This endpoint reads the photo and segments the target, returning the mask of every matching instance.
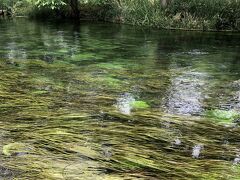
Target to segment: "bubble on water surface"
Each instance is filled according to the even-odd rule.
[[[176,114],[183,114],[187,115],[200,114],[203,110],[202,103],[205,98],[204,93],[203,94],[205,87],[205,80],[207,76],[203,73],[197,72],[188,71],[190,72],[185,72],[185,73],[172,79],[172,87],[170,88],[167,102],[166,106],[167,106],[169,112]]]
[[[202,148],[203,150],[203,145],[195,145],[193,148],[192,153],[192,157],[195,158],[199,158]]]
[[[131,103],[135,101],[134,97],[131,95],[133,94],[127,93],[123,94],[117,101],[117,107],[121,113],[128,115],[130,115],[132,108]]]
[[[236,157],[233,161],[233,164],[236,165],[240,163],[240,157]]]
[[[177,145],[181,145],[181,143],[182,143],[180,139],[175,139],[174,144]]]

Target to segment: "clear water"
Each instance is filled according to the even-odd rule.
[[[0,179],[102,179],[239,179],[240,175],[239,163],[240,155],[240,129],[237,122],[240,108],[240,34],[224,33],[181,32],[154,30],[145,30],[128,26],[99,23],[92,23],[82,22],[77,24],[73,23],[35,22],[23,19],[0,20],[0,161]]]

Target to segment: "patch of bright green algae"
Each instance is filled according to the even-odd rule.
[[[68,53],[68,49],[63,48],[56,51],[59,53]]]
[[[146,102],[142,101],[134,101],[130,103],[130,106],[134,109],[145,109],[150,107]]]
[[[81,54],[76,54],[71,57],[71,59],[75,61],[88,60],[95,60],[100,58],[96,57],[96,54],[92,53],[79,53]]]
[[[121,86],[121,81],[118,79],[111,77],[106,77],[102,79],[103,83],[110,87],[115,88],[117,88]]]
[[[206,114],[206,116],[214,119],[218,122],[221,123],[234,123],[232,122],[238,118],[240,118],[240,113],[234,110],[224,110],[216,109],[214,110],[208,111]]]

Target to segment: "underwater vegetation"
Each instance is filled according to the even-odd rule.
[[[238,36],[230,35],[236,38],[230,42],[227,36],[222,39],[223,43],[219,43],[219,38],[212,34],[201,37],[201,43],[199,40],[200,34],[185,33],[183,38],[176,31],[170,35],[166,32],[147,32],[129,27],[104,24],[84,24],[74,27],[63,25],[49,24],[45,26],[25,20],[4,22],[13,28],[9,30],[0,27],[0,33],[4,35],[0,40],[0,99],[0,179],[78,179],[82,180],[93,179],[127,179],[236,179],[240,177],[239,161],[240,155],[239,146],[240,130],[238,121],[239,117],[239,63],[235,61],[239,51],[235,46],[239,41]],[[56,43],[53,39],[57,39],[60,43]]]
[[[217,110],[214,110],[207,112],[207,116],[215,119],[219,121],[220,122],[230,123],[237,122],[240,117],[240,112],[238,112],[235,110],[221,110],[215,109]]]
[[[131,104],[132,108],[137,109],[143,109],[151,107],[146,103],[147,102],[142,101],[133,101]]]

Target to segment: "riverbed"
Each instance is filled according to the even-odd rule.
[[[144,29],[130,26],[96,22],[37,22],[21,18],[9,20],[0,20],[0,158],[0,179],[67,179],[71,180],[142,179],[240,179],[240,130],[239,126],[240,96],[240,34],[234,33],[194,32],[155,30]]]

